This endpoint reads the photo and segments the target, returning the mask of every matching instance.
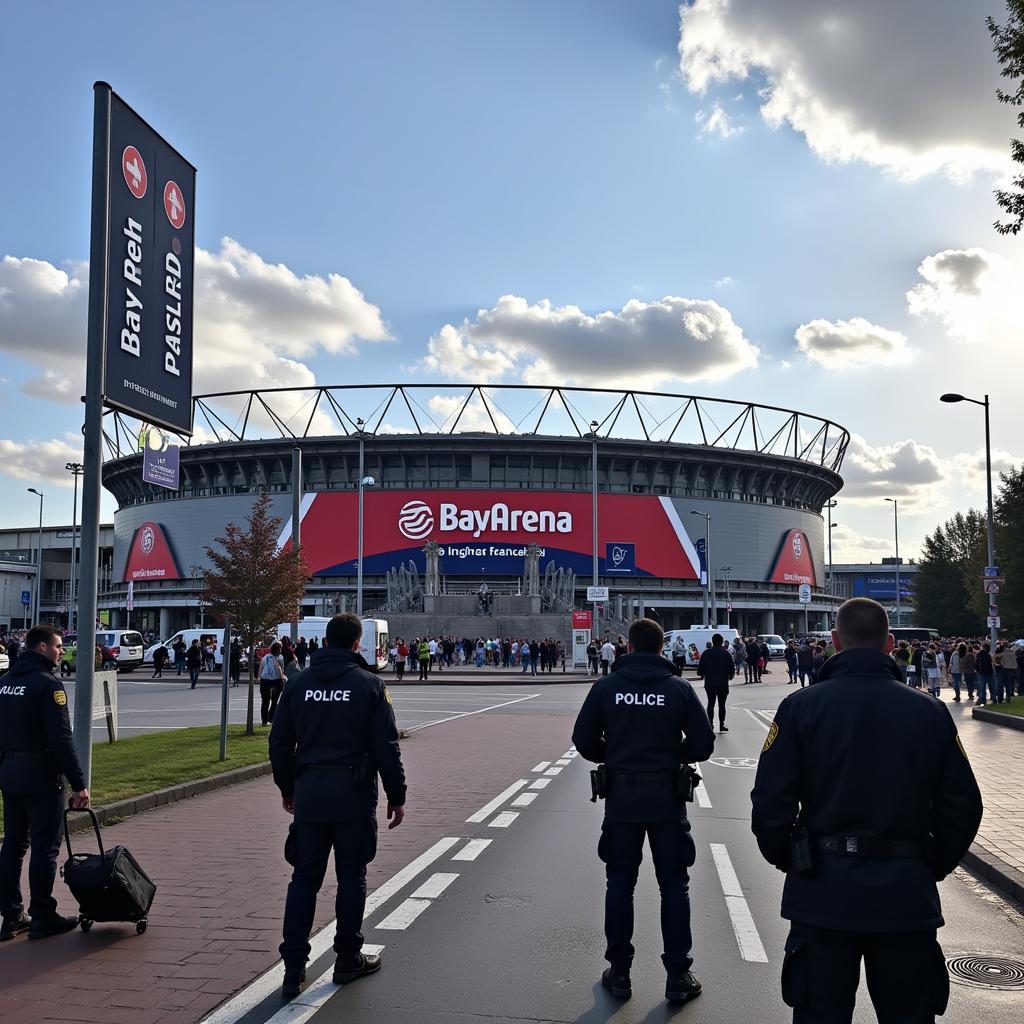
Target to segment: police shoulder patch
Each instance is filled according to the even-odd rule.
[[[385,684],[383,688],[385,698],[388,704],[393,706],[392,698],[390,692]]]
[[[779,733],[779,728],[776,722],[772,721],[769,731],[762,748],[762,753],[767,752],[774,742]]]
[[[66,692],[62,689],[53,692],[53,697],[56,704],[60,706],[63,706],[67,704],[67,697]]]
[[[966,751],[964,747],[960,736],[958,732],[955,735],[955,740],[958,747],[961,753],[965,759],[969,762],[969,758]]]

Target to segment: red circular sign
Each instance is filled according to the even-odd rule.
[[[180,187],[172,180],[165,185],[163,197],[165,212],[171,225],[177,230],[181,229],[186,219],[186,211],[184,199]]]
[[[142,199],[146,193],[148,179],[145,164],[139,151],[133,146],[126,146],[122,156],[122,167],[124,178],[129,189],[137,199]]]

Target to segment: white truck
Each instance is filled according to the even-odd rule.
[[[697,666],[701,654],[711,642],[712,636],[717,633],[722,634],[725,645],[731,645],[733,640],[739,635],[735,629],[727,626],[709,627],[693,625],[688,629],[668,630],[665,635],[666,644],[663,652],[665,657],[670,661],[675,660],[673,651],[676,638],[682,637],[686,647],[686,664],[693,667]]]
[[[378,671],[388,668],[390,640],[387,620],[362,618],[363,631],[360,643],[360,653],[370,666]],[[331,617],[310,616],[300,620],[298,624],[298,637],[303,637],[308,642],[315,637],[321,646],[324,641],[327,626]],[[291,623],[282,623],[277,626],[276,634],[279,639],[291,635]]]

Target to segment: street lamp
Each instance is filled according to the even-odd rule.
[[[987,566],[996,566],[993,505],[990,428],[990,410],[989,395],[985,395],[982,402],[956,393],[947,393],[940,396],[940,401],[951,404],[965,401],[984,407],[987,497]],[[991,649],[994,653],[998,638],[998,627],[993,624],[990,628]]]
[[[591,440],[592,525],[592,586],[597,587],[599,583],[598,526],[597,444],[599,423],[593,419],[589,424],[590,428],[588,435]],[[594,602],[593,615],[593,637],[599,636],[599,630],[597,602]]]
[[[35,494],[39,497],[38,553],[36,566],[37,570],[34,617],[33,624],[38,626],[40,619],[42,581],[42,543],[43,493],[34,488],[27,488],[28,492]]]
[[[898,540],[898,499],[890,498],[885,498],[886,501],[892,503],[894,507],[895,558],[896,574],[896,624],[898,628],[901,624],[901,591],[900,562]]]
[[[702,517],[705,521],[705,568],[703,584],[704,588],[704,620],[707,625],[714,626],[717,615],[715,592],[712,583],[712,568],[710,542],[710,528],[711,514],[691,509],[691,514]],[[708,616],[710,602],[710,621]]]
[[[725,624],[727,627],[731,626],[731,594],[730,581],[732,566],[721,567],[721,571],[725,578],[726,586],[726,617]]]
[[[197,564],[191,564],[189,567],[189,574],[193,582],[193,588],[196,589],[196,581],[203,575],[204,571],[202,566]],[[199,624],[200,629],[204,628],[204,613],[199,593],[196,597],[198,614],[200,619]]]
[[[364,526],[364,488],[374,486],[375,482],[374,478],[370,476],[364,476],[364,439],[366,434],[364,420],[358,417],[356,423],[359,448],[358,518],[356,614],[361,617],[363,612],[363,548]]]
[[[68,626],[69,632],[74,632],[76,616],[76,582],[77,560],[77,501],[78,477],[85,471],[82,463],[68,462],[64,468],[72,473],[74,481],[73,515],[69,602],[68,619]]]

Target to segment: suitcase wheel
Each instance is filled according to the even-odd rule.
[[[92,927],[94,922],[92,920],[85,918],[81,918],[79,923],[80,927],[83,932],[89,932]]]
[[[136,927],[137,934],[143,934],[147,929],[148,923],[148,919],[144,919],[137,922]]]

